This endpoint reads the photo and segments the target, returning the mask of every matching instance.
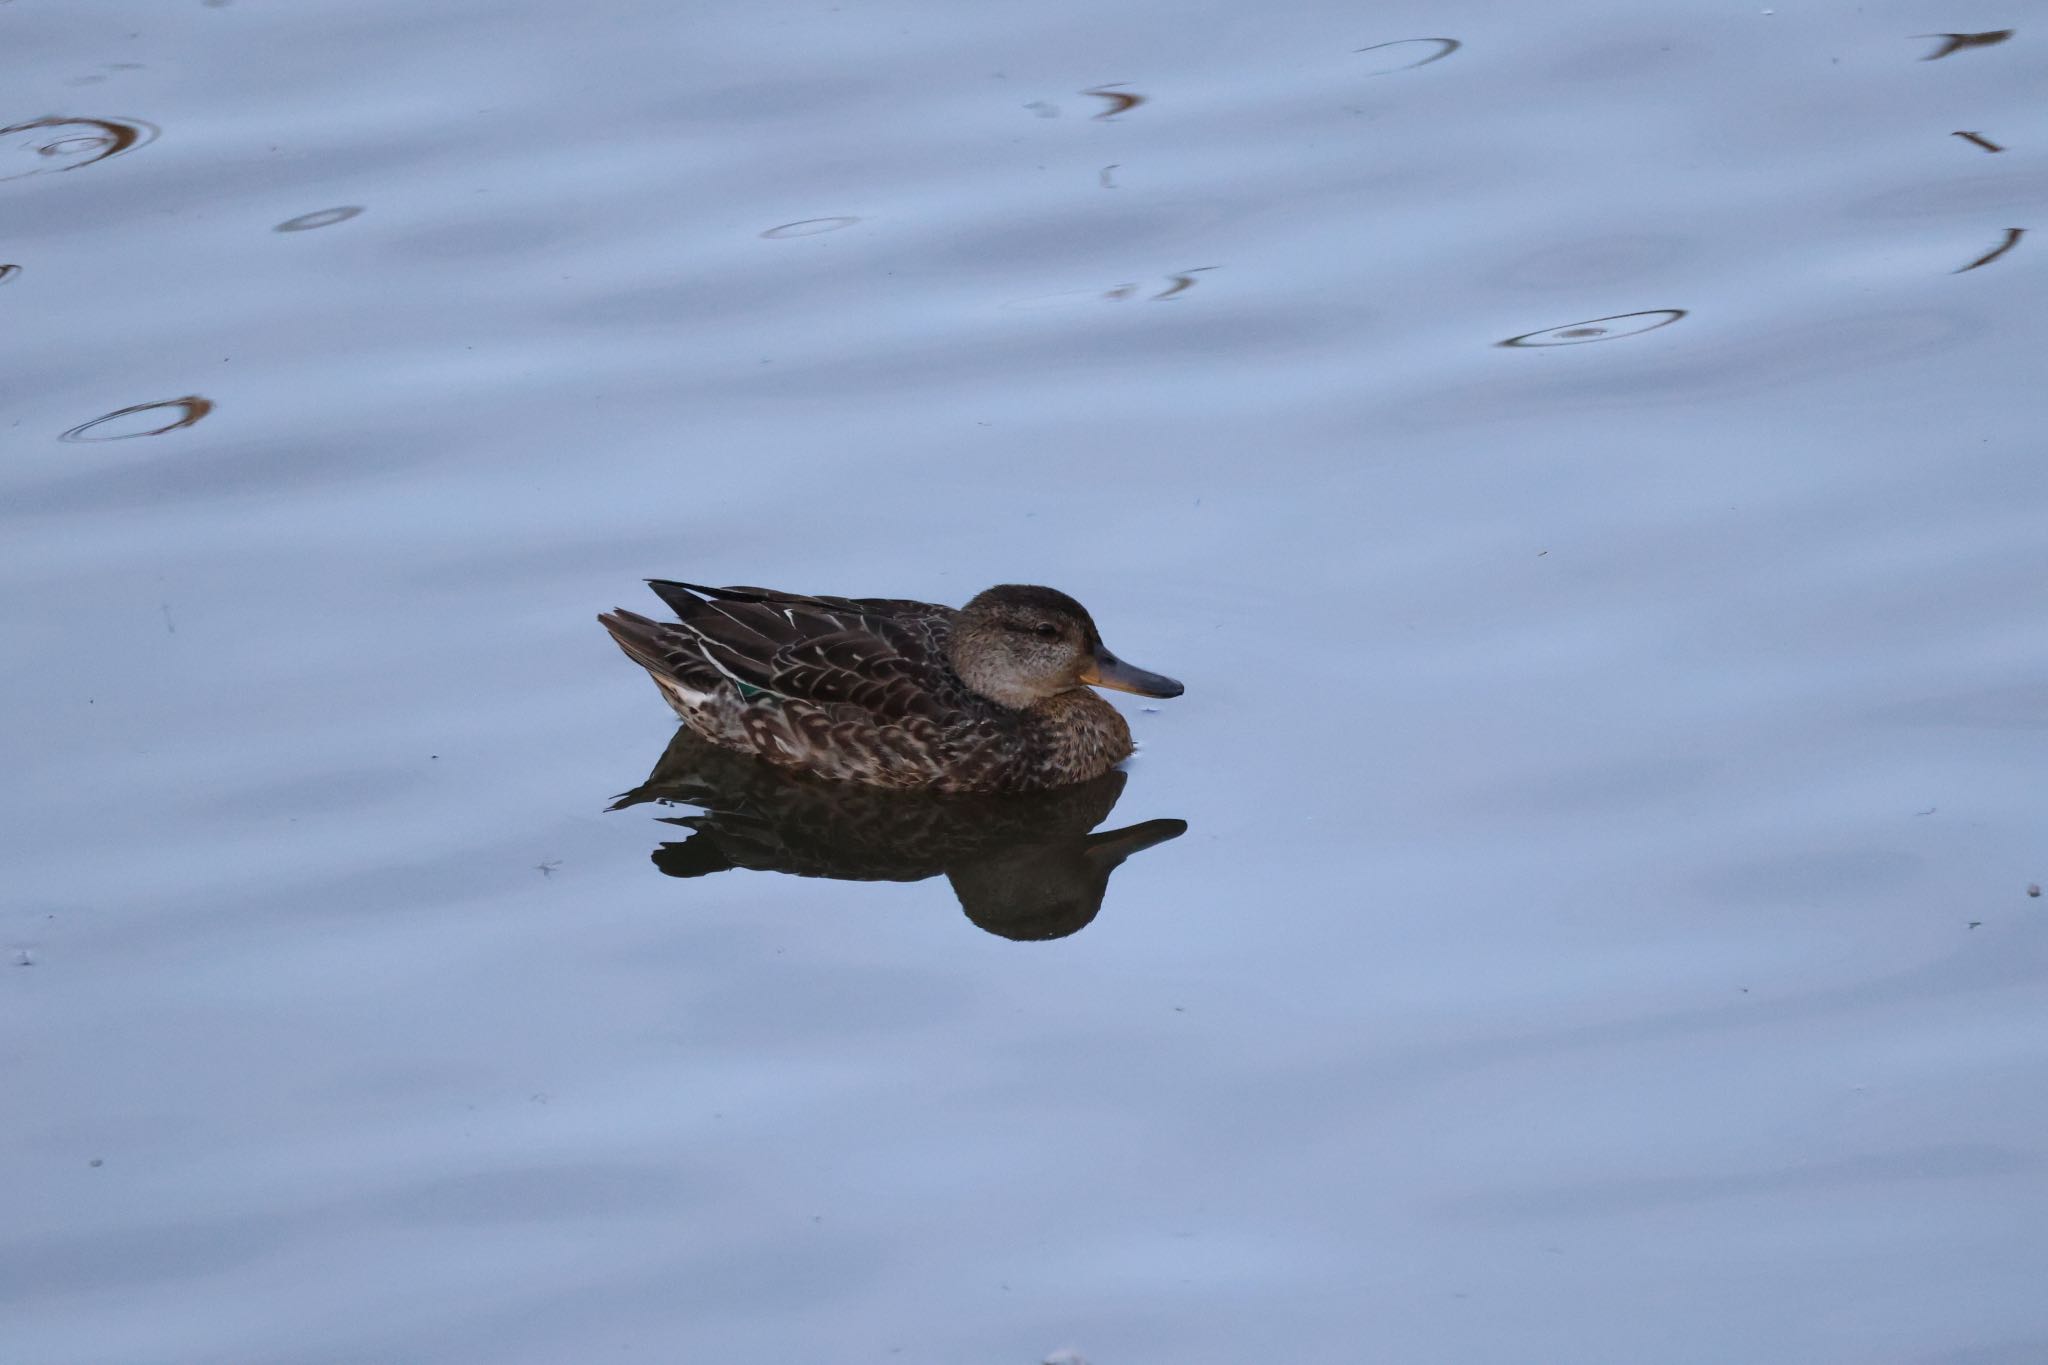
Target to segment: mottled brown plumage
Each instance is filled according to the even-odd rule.
[[[649,584],[680,618],[667,624],[622,609],[598,617],[628,656],[646,668],[672,707],[694,732],[720,746],[833,780],[947,792],[1033,791],[1082,782],[1102,774],[1133,752],[1128,728],[1118,711],[1088,689],[1097,684],[1162,697],[1180,695],[1178,682],[1125,665],[1106,649],[1084,607],[1053,589],[1015,584],[989,589],[959,610],[912,600],[807,596],[749,587],[712,588],[652,579]]]

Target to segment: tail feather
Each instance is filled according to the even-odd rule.
[[[669,667],[667,656],[671,649],[664,640],[664,628],[659,622],[625,609],[616,609],[611,612],[598,614],[598,620],[629,658],[651,670]]]
[[[678,626],[658,622],[628,610],[618,609],[599,615],[598,620],[628,657],[645,669],[673,710],[685,718],[706,702],[725,679],[705,657],[696,635]]]

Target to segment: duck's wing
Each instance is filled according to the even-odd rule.
[[[659,624],[662,662],[689,681],[712,685],[721,678],[749,698],[760,693],[823,705],[852,705],[882,717],[937,717],[957,704],[959,687],[944,653],[953,613],[949,607],[909,600],[798,595],[751,587],[712,588],[666,580],[650,580],[650,586],[679,616],[675,625]]]
[[[778,609],[807,608],[815,611],[901,621],[935,617],[950,621],[954,610],[937,604],[907,599],[858,598],[824,595],[804,595],[751,586],[710,587],[671,580],[648,579],[648,586],[681,616],[687,616],[709,603],[764,605]]]

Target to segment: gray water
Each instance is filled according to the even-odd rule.
[[[1310,1361],[2010,1365],[2048,1361],[2048,1024],[2048,843],[2048,465],[2041,456],[2045,59],[2025,10],[1925,4],[986,4],[15,0],[0,13],[0,319],[0,618],[6,621],[0,997],[0,1361],[7,1365],[549,1365],[576,1360],[1017,1363],[1069,1348],[1097,1365]],[[1120,655],[1187,681],[1185,698],[1128,710],[1142,745],[1109,825],[1185,820],[1185,834],[1131,857],[1078,933],[1018,943],[970,923],[948,879],[850,882],[741,870],[677,880],[649,862],[680,808],[605,806],[649,776],[673,719],[591,617],[653,607],[645,575],[959,602],[990,582],[1050,582],[1085,601]]]

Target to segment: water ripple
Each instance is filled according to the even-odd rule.
[[[141,120],[72,118],[52,116],[0,128],[0,139],[8,139],[3,150],[6,166],[21,167],[23,153],[37,161],[23,169],[6,169],[0,173],[0,180],[12,180],[38,174],[71,170],[113,157],[154,140],[161,130]]]
[[[1119,85],[1107,85],[1084,90],[1081,94],[1098,97],[1109,101],[1109,106],[1092,117],[1097,121],[1110,120],[1146,101],[1147,97],[1123,91]]]
[[[1129,281],[1106,290],[1075,290],[1008,301],[1001,306],[1011,309],[1033,311],[1099,300],[1122,301],[1138,297],[1142,290],[1152,286]],[[1166,301],[1177,297],[1197,285],[1194,275],[1222,268],[1217,266],[1205,266],[1185,269],[1165,276],[1166,287],[1158,292],[1145,295],[1144,301]]]
[[[63,433],[59,439],[66,442],[85,443],[119,440],[162,434],[193,425],[211,412],[215,405],[211,400],[195,395],[132,405],[81,424]],[[174,410],[179,414],[175,419],[161,425],[147,426],[122,422],[114,431],[92,435],[96,428],[125,419],[160,413],[166,410]]]
[[[1946,57],[1964,48],[1993,46],[2002,43],[2013,36],[2015,30],[2009,29],[1974,33],[1942,33],[1913,35],[1918,38],[1938,38],[1944,40],[1941,46],[1921,59],[1930,61]]]
[[[1461,40],[1448,38],[1412,38],[1381,43],[1354,50],[1355,54],[1421,46],[1434,49],[1411,60],[1406,60],[1412,53],[1396,54],[1405,58],[1395,63],[1384,65],[1365,74],[1376,76],[1414,69],[1448,57],[1462,46]]]
[[[759,236],[766,239],[782,239],[818,235],[850,227],[862,221],[858,216],[834,216],[788,223],[761,232]]]
[[[340,206],[307,213],[278,224],[272,229],[276,232],[297,232],[317,229],[347,221],[365,212],[363,206]]]
[[[2024,236],[2026,228],[2006,228],[2004,238],[2000,244],[1987,253],[1950,273],[1964,273],[1992,263],[2015,247]]]
[[[1688,309],[1660,309],[1604,317],[1540,330],[1499,341],[1496,345],[1504,347],[1536,347],[1583,344],[1633,336],[1668,325],[1686,316]],[[1628,324],[1611,328],[1605,324]]]

